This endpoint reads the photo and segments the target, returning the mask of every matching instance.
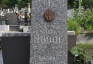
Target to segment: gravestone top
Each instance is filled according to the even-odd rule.
[[[23,36],[30,36],[30,33],[28,32],[29,33],[25,32],[4,32],[2,35],[2,37],[10,37]]]
[[[5,16],[7,20],[8,18],[8,25],[17,25],[17,15],[14,13],[7,13]]]
[[[6,20],[5,16],[0,16],[0,25],[2,25],[2,22]]]
[[[75,35],[75,31],[68,31],[68,33],[67,31],[68,35]]]

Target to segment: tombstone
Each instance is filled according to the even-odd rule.
[[[14,13],[8,13],[4,16],[8,19],[8,24],[11,25],[17,25],[17,15]]]
[[[26,33],[16,32],[5,32],[7,33],[3,33],[1,38],[2,42],[2,52],[3,60],[3,64],[29,64],[30,50],[30,35],[29,37],[30,33]]]
[[[32,4],[31,19],[31,33],[30,48],[30,64],[66,64],[68,63],[67,58],[68,53],[67,46],[68,46],[67,43],[68,45],[67,40],[67,24],[66,20],[67,10],[67,0],[32,0]]]
[[[68,64],[73,64],[75,59],[75,56],[70,52],[71,48],[75,47],[76,45],[76,37],[78,36],[75,35],[75,31],[70,31],[66,32],[68,33]]]
[[[0,25],[2,25],[2,22],[6,20],[5,16],[0,16]]]

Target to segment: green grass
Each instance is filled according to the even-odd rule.
[[[89,44],[85,43],[83,44],[77,44],[77,46],[83,49],[84,49],[84,50],[87,55],[88,60],[93,60],[93,44]]]
[[[85,44],[80,43],[82,44],[77,44],[78,47],[85,49],[93,49],[93,44],[83,43]]]
[[[85,51],[87,55],[88,60],[93,60],[93,49],[86,49]]]

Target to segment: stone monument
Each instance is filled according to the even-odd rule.
[[[7,21],[8,25],[17,25],[17,15],[14,13],[7,13],[5,16],[7,20],[8,18],[8,23]]]
[[[67,11],[67,0],[32,0],[32,4],[31,19],[31,33],[30,48],[30,64],[67,64],[68,61],[67,60],[68,51],[67,46],[68,46],[67,41],[67,24],[66,20],[67,16],[66,17],[67,13],[66,15]]]

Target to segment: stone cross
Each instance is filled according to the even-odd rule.
[[[68,60],[67,62],[67,54],[68,56],[67,51],[67,24],[66,20],[67,16],[67,0],[32,0],[32,4],[31,19],[31,32],[30,47],[30,64],[67,64]]]

